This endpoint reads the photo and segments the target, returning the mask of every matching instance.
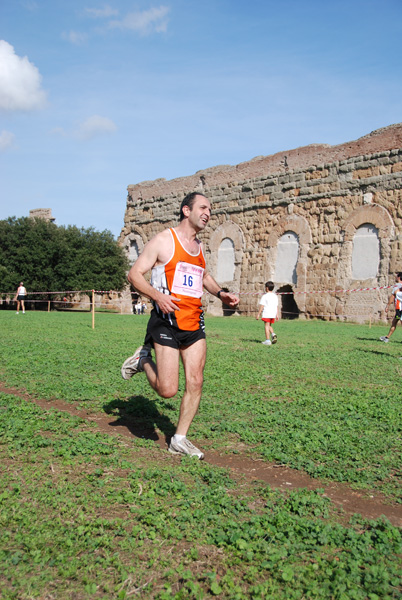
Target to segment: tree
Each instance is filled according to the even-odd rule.
[[[56,292],[54,291],[111,290],[121,291],[126,284],[126,273],[129,267],[127,258],[123,250],[114,239],[110,231],[97,232],[92,228],[86,229],[73,226],[58,226],[42,219],[25,217],[19,218],[12,217],[0,222],[0,292],[14,292],[20,281],[24,281],[27,288],[32,291]]]

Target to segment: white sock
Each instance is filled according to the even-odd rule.
[[[184,435],[175,434],[173,437],[174,437],[175,441],[179,442],[186,438],[186,436]]]

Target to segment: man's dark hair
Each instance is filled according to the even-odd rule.
[[[271,281],[267,281],[269,282],[266,282],[265,286],[269,291],[273,291],[275,286],[273,282]]]
[[[192,192],[188,194],[187,194],[183,200],[180,207],[180,213],[179,220],[182,221],[185,217],[184,213],[183,212],[183,207],[188,206],[191,211],[195,202],[195,198],[198,196],[206,197],[205,195],[199,192]]]
[[[398,272],[397,275],[397,276],[401,281],[402,279],[402,272]]]

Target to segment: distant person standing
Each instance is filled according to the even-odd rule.
[[[391,295],[385,308],[385,312],[388,312],[389,307],[394,303],[395,309],[395,314],[392,321],[390,329],[387,335],[380,337],[381,341],[386,343],[389,342],[389,339],[394,332],[396,328],[398,322],[401,322],[402,314],[402,272],[398,272],[396,275],[395,285],[394,286]]]
[[[16,314],[19,314],[20,306],[21,306],[23,314],[25,313],[25,301],[27,293],[26,289],[23,284],[23,282],[20,282],[20,284],[17,290],[16,294],[13,301],[17,301],[17,309]]]
[[[268,281],[265,285],[266,293],[261,298],[259,304],[259,311],[256,319],[259,320],[262,313],[262,320],[265,326],[265,335],[266,339],[261,344],[268,345],[275,344],[277,341],[277,337],[272,327],[275,321],[279,319],[278,304],[278,297],[274,292],[274,284],[272,281]]]

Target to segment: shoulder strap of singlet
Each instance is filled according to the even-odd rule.
[[[194,255],[189,252],[186,249],[183,245],[178,235],[173,228],[170,228],[170,230],[173,234],[174,244],[177,240],[177,242],[183,250],[185,252],[190,256],[195,257],[200,255],[201,252],[202,256],[204,256],[204,255],[201,242],[197,239],[198,245],[198,250],[199,248],[197,255]],[[175,244],[174,246],[174,252],[175,250]]]
[[[177,234],[174,229],[175,228],[170,228],[169,230],[173,235],[172,234],[174,244],[175,246],[176,240],[179,241],[178,235]]]

